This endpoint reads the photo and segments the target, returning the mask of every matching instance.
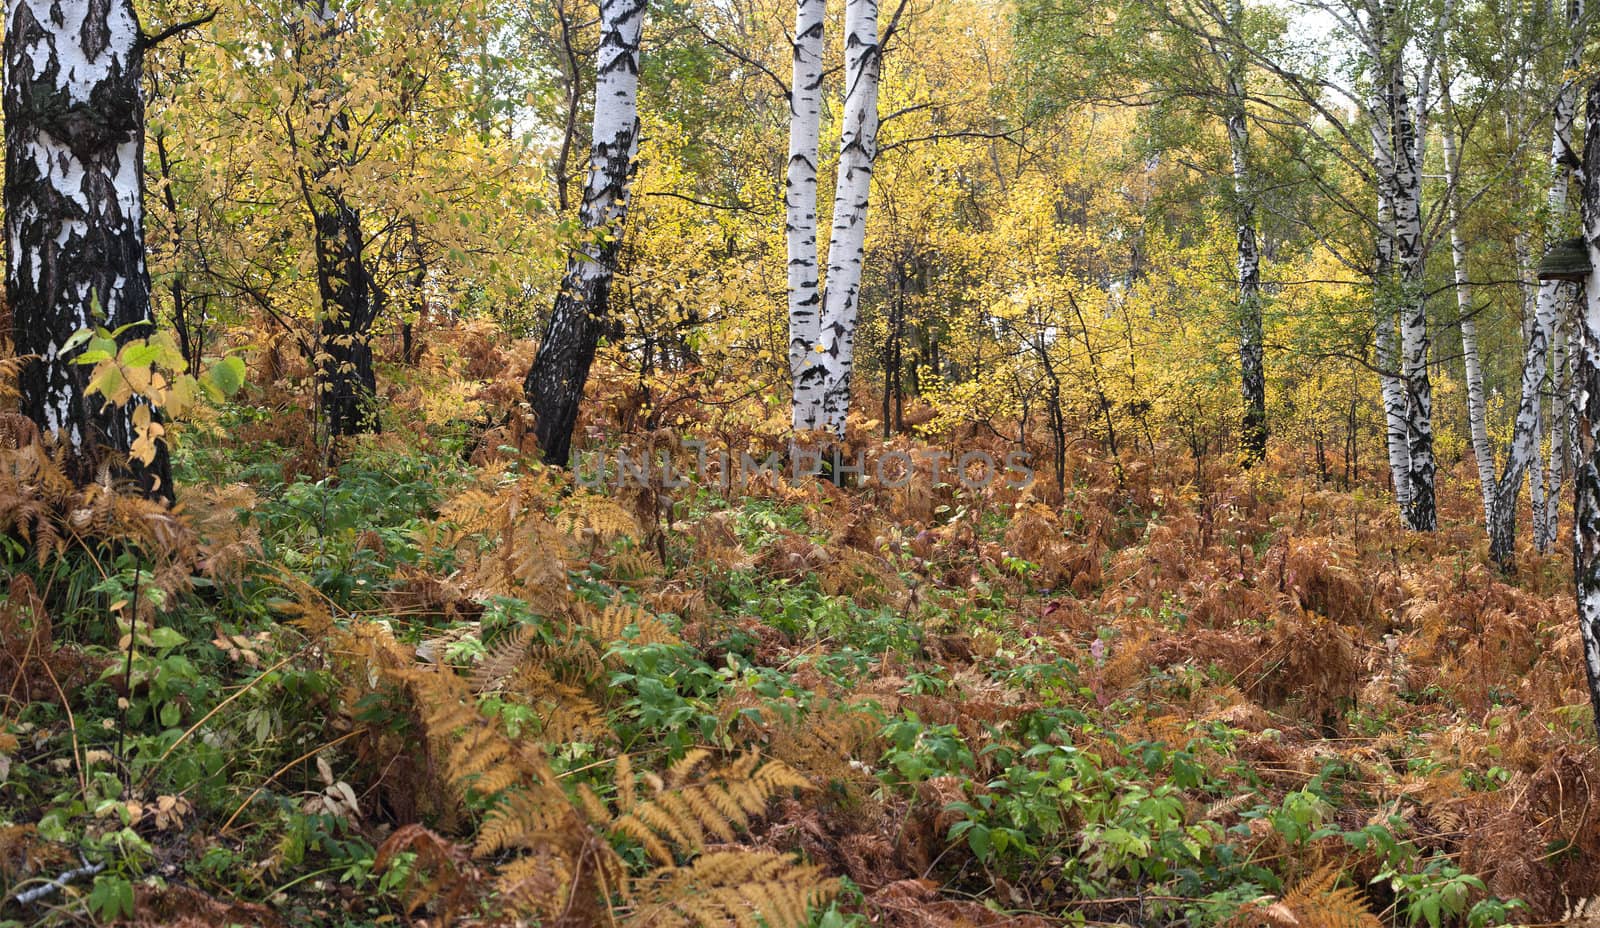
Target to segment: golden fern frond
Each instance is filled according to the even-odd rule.
[[[1301,879],[1278,903],[1290,912],[1298,925],[1308,928],[1382,928],[1379,919],[1369,911],[1358,889],[1353,886],[1338,886],[1342,873],[1338,866],[1329,864]]]
[[[483,858],[509,848],[537,849],[562,843],[570,833],[575,821],[575,810],[561,789],[547,786],[536,786],[523,790],[511,791],[487,814],[478,834],[474,849],[474,855]]]
[[[603,709],[578,688],[569,684],[552,681],[545,691],[545,696],[535,703],[534,708],[541,723],[540,734],[545,741],[552,743],[569,743],[575,741],[613,741],[616,736],[608,725]]]
[[[474,693],[480,694],[497,691],[508,677],[512,675],[527,657],[530,646],[536,635],[536,629],[532,626],[524,625],[516,628],[490,647],[474,669],[471,676],[471,686]]]
[[[747,828],[751,818],[764,812],[770,799],[789,789],[811,787],[805,778],[778,760],[762,764],[758,755],[750,753],[721,768],[710,769],[691,781],[710,755],[705,751],[696,749],[669,769],[667,778],[648,800],[627,802],[630,797],[619,788],[619,797],[624,800],[620,815],[612,825],[613,830],[638,842],[651,856],[665,864],[673,863],[673,851],[690,854],[703,850],[707,833],[726,841],[732,839],[736,832]]]
[[[624,810],[631,810],[637,803],[637,792],[632,770],[632,763],[629,755],[625,753],[619,755],[616,764],[614,778],[617,790],[618,804]]]
[[[722,928],[733,926],[740,928],[800,928],[809,922],[809,909],[823,905],[839,891],[837,881],[824,879],[817,867],[798,864],[785,855],[767,851],[724,851],[707,853],[685,867],[663,867],[637,890],[638,903],[622,924],[628,928]]]
[[[472,865],[465,851],[453,842],[418,824],[407,824],[397,829],[378,849],[373,868],[380,872],[386,869],[403,854],[415,855],[409,869],[406,911],[410,913],[430,902],[434,904],[442,924],[449,924],[454,914],[464,908],[482,877],[478,870]]]
[[[595,638],[603,649],[623,640],[635,645],[663,644],[672,645],[681,643],[681,639],[665,624],[638,605],[612,602],[598,616],[590,612],[583,621],[584,628]]]
[[[18,380],[24,367],[38,356],[32,355],[0,358],[0,401],[8,401],[16,399],[20,395],[17,386]]]
[[[791,718],[780,718],[760,725],[758,730],[765,733],[768,753],[819,783],[875,784],[876,780],[860,762],[864,755],[878,756],[874,747],[880,736],[881,726],[871,714],[855,706],[841,703],[823,703],[802,714],[797,709]]]
[[[560,856],[546,852],[536,852],[516,859],[501,867],[496,880],[496,890],[518,911],[531,912],[549,907],[552,902],[565,901],[571,891],[571,875]]]
[[[608,561],[609,575],[617,582],[627,583],[657,576],[661,570],[661,563],[656,553],[647,548],[639,546],[629,546],[615,553]]]
[[[439,521],[454,527],[452,539],[458,542],[466,537],[487,532],[493,529],[497,523],[495,516],[502,502],[494,495],[482,489],[471,488],[442,503],[439,507]]]
[[[641,534],[638,524],[631,514],[612,498],[591,493],[578,493],[567,498],[564,509],[558,518],[558,523],[562,530],[579,541],[606,544],[624,537],[636,537]]]
[[[14,448],[5,446],[30,437],[0,434],[0,533],[12,534],[31,545],[36,561],[43,567],[75,547],[97,551],[104,547],[134,547],[151,560],[155,582],[169,595],[187,587],[199,565],[201,552],[197,537],[181,512],[138,494],[123,494],[107,482],[80,487],[62,469],[50,449],[56,445],[53,439],[33,440]],[[14,432],[22,426],[11,425],[2,431]]]

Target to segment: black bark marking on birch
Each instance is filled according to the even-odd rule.
[[[94,480],[102,466],[134,483],[146,495],[171,500],[173,492],[166,442],[158,440],[154,459],[148,466],[126,458],[135,436],[130,407],[108,408],[101,397],[84,394],[91,369],[58,356],[59,349],[76,330],[93,325],[127,329],[122,340],[146,337],[153,331],[143,233],[143,187],[144,108],[138,20],[130,0],[97,0],[86,5],[84,23],[75,36],[37,19],[28,3],[13,3],[6,32],[4,106],[6,149],[4,198],[8,260],[6,286],[16,352],[39,356],[19,376],[22,410],[45,432],[56,432],[67,451],[63,468],[80,484]],[[105,56],[107,67],[87,88],[63,73],[63,55],[95,61]]]

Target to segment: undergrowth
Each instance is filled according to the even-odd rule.
[[[518,453],[516,428],[473,437],[447,422],[426,422],[345,449],[336,469],[289,445],[261,389],[209,432],[193,430],[178,457],[183,505],[176,514],[101,486],[73,488],[35,444],[0,454],[0,557],[8,576],[0,619],[0,923],[279,924],[804,925],[1485,925],[1583,921],[1600,886],[1600,813],[1589,784],[1600,782],[1563,566],[1532,558],[1518,586],[1485,569],[1471,499],[1445,497],[1445,526],[1432,536],[1403,535],[1381,494],[1333,492],[1282,459],[1247,476],[1078,453],[1061,495],[1046,487],[974,491],[920,474],[905,490],[768,482],[737,491],[708,486],[609,493],[588,489]]]

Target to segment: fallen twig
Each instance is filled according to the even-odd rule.
[[[83,866],[63,873],[58,877],[37,888],[16,894],[13,898],[15,902],[21,905],[27,905],[44,898],[64,888],[73,881],[84,877],[96,875],[106,868],[104,863],[89,864],[85,859]]]

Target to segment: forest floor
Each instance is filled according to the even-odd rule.
[[[390,402],[418,421],[351,447],[334,473],[315,473],[269,383],[207,427],[194,427],[178,460],[184,512],[177,520],[109,494],[71,490],[24,452],[0,466],[0,560],[11,577],[0,629],[0,922],[363,925],[388,923],[715,924],[717,904],[729,923],[919,926],[1100,924],[1391,925],[1583,924],[1585,900],[1600,892],[1600,776],[1565,554],[1523,551],[1512,583],[1490,571],[1466,464],[1445,477],[1440,531],[1407,535],[1383,491],[1325,485],[1284,457],[1249,472],[1146,452],[1112,465],[1088,442],[1073,445],[1065,491],[969,490],[920,478],[902,490],[771,483],[731,497],[712,486],[606,494],[523,460],[426,405],[428,374],[390,371]],[[86,865],[99,868],[53,890],[45,881]]]

